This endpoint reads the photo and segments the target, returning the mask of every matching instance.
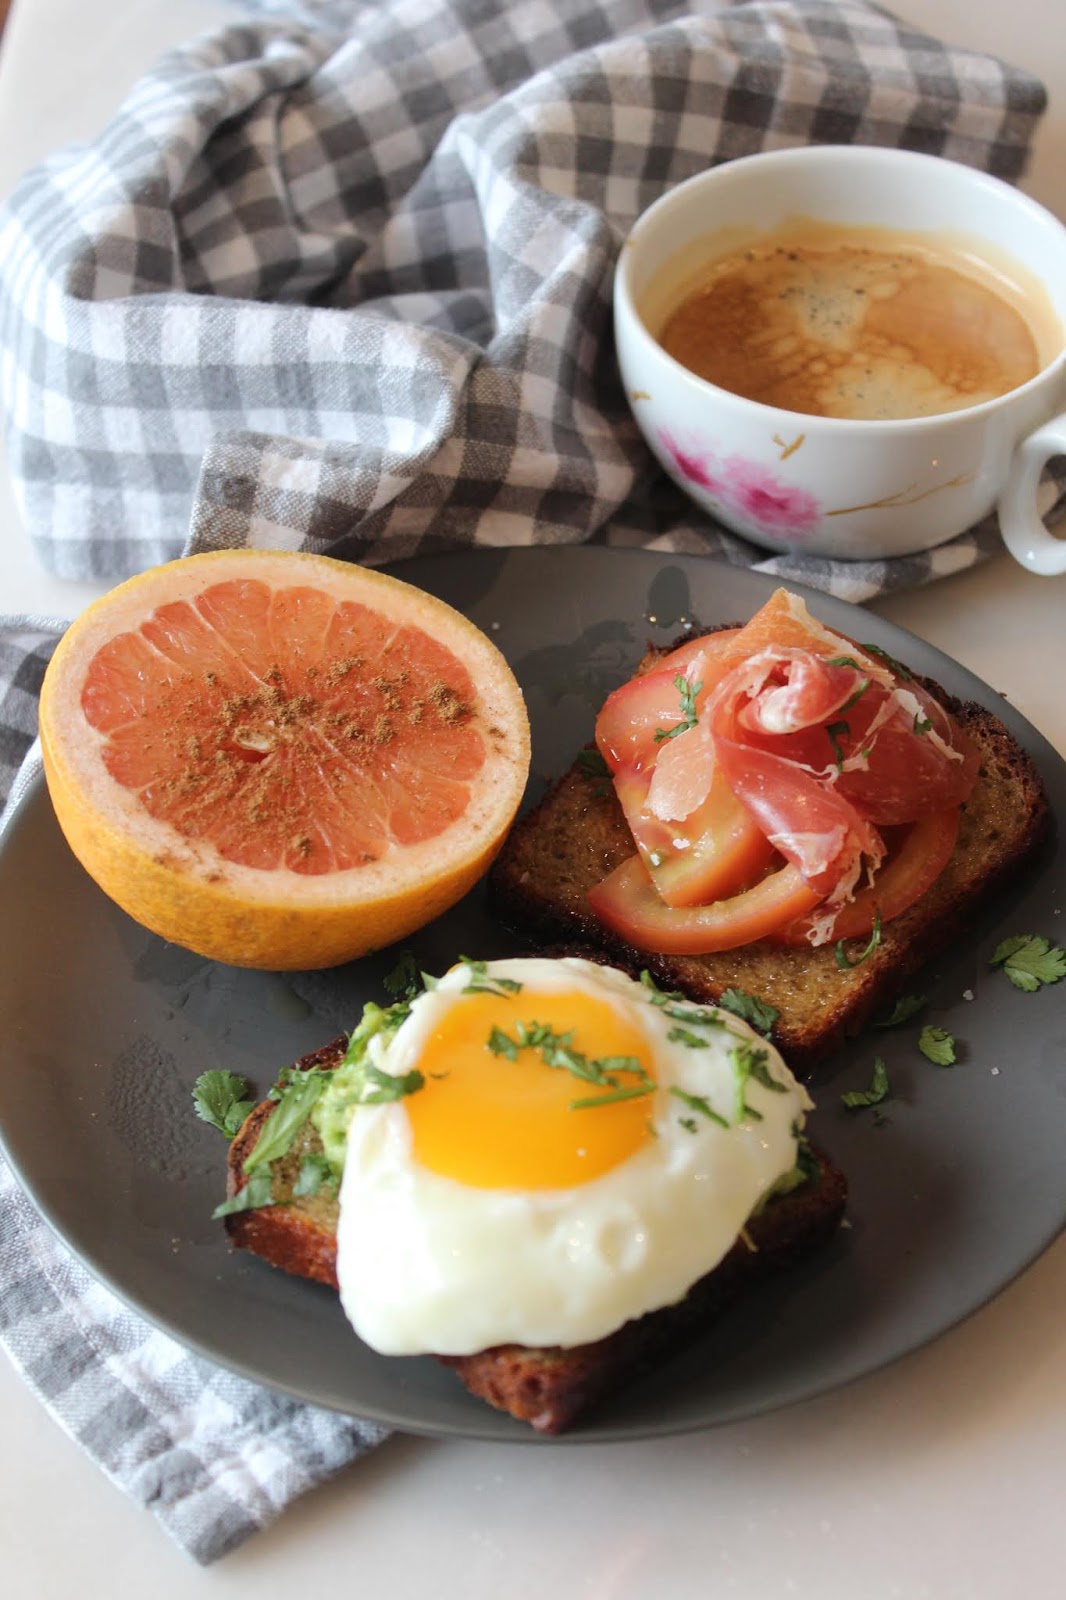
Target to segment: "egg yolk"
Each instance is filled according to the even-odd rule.
[[[579,1186],[629,1159],[650,1137],[651,1094],[575,1109],[573,1103],[611,1095],[640,1085],[640,1073],[606,1067],[616,1086],[589,1083],[563,1066],[548,1065],[538,1047],[514,1045],[515,1060],[489,1042],[496,1028],[516,1043],[520,1027],[546,1026],[554,1036],[569,1035],[564,1047],[597,1061],[607,1057],[637,1058],[646,1075],[651,1073],[650,1049],[645,1034],[606,1002],[579,992],[554,994],[467,995],[458,997],[428,1038],[417,1065],[425,1076],[425,1087],[405,1099],[416,1162],[432,1172],[476,1188],[541,1190]]]

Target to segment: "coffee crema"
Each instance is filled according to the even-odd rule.
[[[972,257],[880,230],[848,229],[813,223],[808,229],[780,229],[709,264],[698,283],[664,321],[658,340],[670,355],[695,374],[737,395],[797,413],[851,419],[899,419],[946,413],[971,407],[1010,391],[1034,377],[1048,359],[1039,334],[1025,314],[1026,297],[992,268]]]

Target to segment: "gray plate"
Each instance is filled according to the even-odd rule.
[[[535,1442],[533,1432],[479,1404],[430,1359],[382,1359],[353,1337],[332,1294],[231,1252],[210,1213],[223,1188],[224,1142],[193,1115],[188,1091],[200,1070],[225,1066],[265,1089],[279,1067],[353,1023],[365,998],[380,999],[386,954],[324,976],[284,978],[211,965],[148,934],[112,905],[83,873],[61,839],[43,785],[26,797],[0,855],[0,1009],[6,1041],[0,1083],[0,1124],[6,1154],[51,1225],[101,1280],[173,1336],[223,1364],[302,1398],[419,1432]],[[865,1036],[842,1053],[821,1093],[812,1131],[851,1178],[850,1226],[821,1257],[737,1308],[695,1347],[625,1393],[570,1440],[604,1440],[676,1433],[754,1415],[829,1389],[880,1367],[939,1334],[994,1295],[1053,1239],[1065,1222],[1066,986],[1023,995],[986,964],[997,940],[1010,932],[1058,933],[1064,871],[1057,845],[1034,874],[975,920],[971,938],[923,976],[931,1020],[959,1037],[962,1060],[952,1071],[931,1066],[916,1050],[917,1026]],[[705,561],[583,547],[418,558],[398,572],[464,611],[498,640],[524,686],[534,727],[533,797],[589,737],[600,702],[629,672],[648,640],[669,641],[689,617],[707,624],[747,617],[774,587],[764,577]],[[832,626],[884,647],[959,695],[991,705],[1041,766],[1056,815],[1066,816],[1066,767],[1049,745],[988,687],[925,643],[850,605],[810,595],[813,610]],[[411,941],[423,968],[440,970],[461,950],[488,957],[516,950],[516,942],[488,920],[481,891]],[[867,1085],[875,1052],[887,1059],[893,1094],[887,1126],[842,1110],[839,1091]]]

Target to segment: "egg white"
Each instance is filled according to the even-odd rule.
[[[648,990],[618,971],[580,960],[536,958],[490,962],[487,973],[519,981],[530,998],[579,990],[608,1003],[646,1036],[657,1090],[646,1101],[655,1136],[612,1170],[577,1187],[537,1191],[476,1189],[424,1169],[413,1158],[410,1126],[404,1101],[356,1108],[351,1117],[340,1197],[337,1270],[344,1310],[363,1341],[386,1354],[470,1354],[505,1342],[539,1346],[583,1344],[604,1337],[632,1318],[677,1301],[726,1254],[763,1196],[796,1165],[796,1133],[812,1103],[776,1051],[737,1017],[718,1011],[723,1026],[704,1029],[707,1047],[695,1048],[667,1037],[678,1024],[653,1003]],[[457,967],[413,1003],[410,1015],[392,1037],[376,1036],[369,1045],[372,1063],[398,1077],[418,1064],[429,1036],[469,981],[468,969]],[[741,1039],[768,1051],[767,1065],[781,1093],[749,1078],[744,1099],[762,1117],[737,1119],[737,1076],[732,1051]],[[725,1129],[671,1095],[671,1086],[704,1098],[730,1125]]]

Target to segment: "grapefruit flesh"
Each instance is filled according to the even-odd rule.
[[[79,859],[110,896],[153,931],[201,953],[233,964],[283,969],[335,964],[402,938],[458,899],[490,863],[519,803],[529,765],[528,723],[520,691],[499,652],[479,630],[442,602],[380,573],[311,555],[237,551],[187,558],[141,575],[106,596],[72,626],[53,658],[41,696],[41,731],[47,781],[61,826]]]

